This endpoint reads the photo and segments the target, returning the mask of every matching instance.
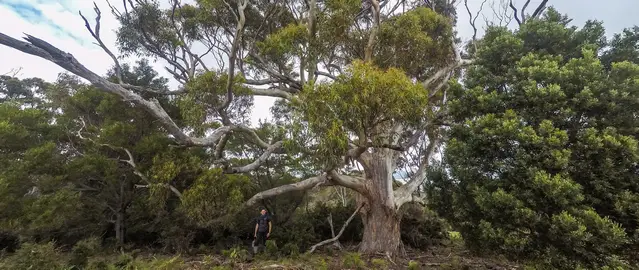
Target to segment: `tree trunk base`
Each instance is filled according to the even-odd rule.
[[[386,256],[395,257],[401,255],[401,245],[400,222],[399,213],[393,209],[385,208],[381,206],[372,206],[367,212],[362,214],[364,226],[364,231],[362,241],[359,247],[359,252],[365,254],[385,254]]]

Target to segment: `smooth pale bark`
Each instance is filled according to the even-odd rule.
[[[360,245],[359,251],[366,254],[381,253],[387,254],[392,256],[398,254],[401,240],[400,235],[400,227],[401,215],[395,205],[392,183],[392,175],[395,162],[395,156],[392,149],[377,149],[372,153],[366,153],[363,157],[366,177],[365,186],[365,194],[359,198],[365,201],[365,206],[360,212],[364,228],[362,242]]]

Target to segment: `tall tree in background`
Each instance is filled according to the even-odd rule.
[[[636,30],[627,30],[607,43],[602,22],[589,21],[580,29],[568,26],[568,18],[551,9],[543,18],[530,20],[515,32],[499,27],[490,27],[478,48],[475,65],[469,69],[465,81],[468,91],[453,91],[450,108],[454,120],[445,158],[458,188],[451,217],[459,224],[467,244],[476,250],[493,251],[514,257],[536,260],[548,269],[590,269],[620,266],[619,255],[636,252],[639,215],[639,152],[637,139],[639,128],[636,112],[639,108],[639,67],[635,56],[638,52]]]
[[[86,26],[98,43],[115,61],[114,82],[89,70],[71,55],[36,37],[28,36],[25,42],[0,34],[0,43],[53,62],[92,83],[96,88],[133,103],[157,120],[174,141],[182,145],[206,148],[214,158],[209,162],[227,173],[250,173],[276,155],[302,156],[318,175],[258,193],[247,204],[290,191],[300,191],[323,185],[336,185],[350,188],[359,194],[359,207],[364,226],[363,240],[359,251],[396,253],[400,245],[400,207],[409,202],[423,200],[413,195],[424,181],[433,153],[442,140],[441,120],[446,117],[447,90],[458,72],[472,62],[461,57],[453,31],[456,0],[439,0],[419,2],[366,0],[295,1],[200,0],[194,5],[183,5],[174,0],[168,10],[160,9],[157,2],[144,0],[126,0],[123,8],[111,10],[121,23],[118,33],[118,43],[121,54],[163,59],[168,65],[167,70],[182,85],[180,90],[171,91],[125,81],[117,56],[99,39],[100,10],[96,7],[97,19],[94,28],[85,17]],[[246,125],[254,96],[279,97],[295,122],[290,130],[268,142]],[[393,175],[402,154],[412,149],[419,153],[416,171],[403,186],[393,189]],[[245,138],[246,146],[260,149],[261,155],[251,163],[238,163],[225,149],[230,137]],[[174,95],[183,121],[177,121],[152,95]],[[358,174],[346,173],[345,167],[355,162],[364,169]],[[529,20],[540,14],[548,1],[544,1]]]

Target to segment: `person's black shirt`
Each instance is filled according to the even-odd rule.
[[[258,228],[258,232],[268,232],[268,222],[272,221],[268,215],[260,215],[257,219]]]

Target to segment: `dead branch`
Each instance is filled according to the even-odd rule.
[[[332,217],[332,213],[329,213],[327,220],[329,223],[331,231],[331,237],[334,238],[336,237],[333,222]],[[337,240],[333,242],[333,245],[337,248],[341,250],[342,248],[342,247],[339,241]]]
[[[492,21],[485,17],[487,16],[482,15],[486,26],[495,25],[495,21],[498,21],[498,26],[508,26],[513,19],[513,13],[509,5],[510,0],[499,0],[499,4],[496,4],[496,0],[492,0],[491,3],[491,8],[493,15]]]
[[[123,83],[122,79],[121,68],[120,64],[117,58],[111,51],[103,42],[100,36],[100,28],[101,12],[96,3],[94,1],[94,10],[96,14],[95,25],[94,29],[92,29],[88,21],[84,15],[79,10],[79,15],[81,16],[85,23],[86,28],[97,42],[98,45],[110,56],[114,63],[115,74],[119,84]]]
[[[545,9],[548,2],[548,0],[543,0],[537,7],[533,13],[529,18],[526,17],[525,10],[528,6],[529,5],[531,0],[527,0],[523,6],[521,10],[521,13],[519,17],[518,15],[518,11],[514,4],[512,0],[510,0],[509,5],[509,7],[513,10],[514,14],[514,17],[518,24],[521,25],[525,23],[528,19],[533,18],[538,18]]]
[[[351,222],[356,215],[361,209],[364,205],[365,204],[360,204],[357,208],[349,218],[343,225],[339,233],[334,237],[330,239],[325,240],[311,247],[311,248],[308,252],[309,254],[314,252],[317,248],[324,245],[338,240],[341,236],[350,222]]]
[[[476,46],[475,41],[476,43],[476,38],[478,29],[477,29],[476,25],[476,21],[483,9],[484,5],[487,1],[488,0],[483,0],[480,7],[474,16],[473,15],[468,5],[468,0],[464,0],[464,4],[469,16],[469,23],[473,29],[473,33],[472,40],[476,48]]]
[[[18,73],[22,70],[22,67],[17,67],[19,68],[12,68],[7,72],[1,75],[5,76],[16,77]]]

